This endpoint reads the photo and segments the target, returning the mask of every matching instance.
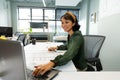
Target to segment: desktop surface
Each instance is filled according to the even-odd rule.
[[[48,63],[51,59],[52,60],[57,56],[61,54],[62,55],[63,55],[65,51],[48,51],[48,47],[55,46],[63,44],[64,43],[59,42],[61,43],[53,42],[36,42],[36,44],[34,45],[30,44],[24,47],[25,51],[26,63],[28,68],[32,70],[33,70],[35,65],[44,64]],[[57,69],[61,71],[75,71],[76,72],[77,71],[72,61],[68,62],[66,65],[60,66],[55,67],[55,69]]]
[[[102,71],[100,72],[61,72],[57,75],[59,76],[57,76],[52,80],[120,80],[120,72],[119,71],[115,72],[117,71],[104,71],[106,72]]]

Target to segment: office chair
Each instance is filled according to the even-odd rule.
[[[27,45],[25,43],[26,34],[19,34],[17,41],[21,42],[23,45],[23,46]]]
[[[105,39],[105,36],[97,35],[84,35],[84,46],[85,58],[89,66],[90,68],[90,66],[96,71],[101,71],[103,69],[102,66],[99,56],[101,47],[102,47],[103,43]]]

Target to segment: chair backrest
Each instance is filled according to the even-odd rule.
[[[99,57],[99,53],[103,43],[105,39],[105,36],[97,35],[84,35],[84,42],[85,40],[84,45],[85,58],[87,59],[98,58]]]
[[[25,42],[26,34],[19,34],[17,41],[21,42],[25,47]]]

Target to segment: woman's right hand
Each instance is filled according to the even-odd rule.
[[[57,45],[56,47],[50,47],[49,46],[48,51],[54,51],[58,49]]]

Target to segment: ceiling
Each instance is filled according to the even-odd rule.
[[[83,0],[54,0],[56,1],[55,4],[57,6],[77,6],[78,4],[79,3]]]
[[[82,1],[83,0],[10,0],[8,1],[21,2],[34,2],[41,3],[45,6],[44,7],[55,6],[77,6],[78,3]],[[44,4],[43,2],[45,2],[46,6]]]
[[[55,0],[10,0],[8,1],[17,2],[25,2],[32,3],[33,2],[37,3],[41,3],[45,6],[44,7],[47,7],[52,6],[50,7],[55,6]],[[45,1],[45,5],[44,4]]]

